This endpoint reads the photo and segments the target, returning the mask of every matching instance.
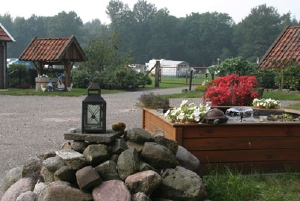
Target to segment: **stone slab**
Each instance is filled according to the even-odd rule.
[[[80,133],[65,133],[64,135],[64,139],[67,140],[82,141],[98,143],[110,143],[112,142],[117,138],[124,134],[123,133],[122,131],[116,131],[110,130],[105,133],[94,134]]]

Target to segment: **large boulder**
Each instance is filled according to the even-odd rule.
[[[64,162],[60,157],[56,156],[54,157],[50,157],[45,160],[42,162],[43,166],[45,166],[50,172],[54,172],[66,164]]]
[[[4,194],[1,200],[2,201],[15,201],[21,193],[23,193],[29,191],[33,191],[35,185],[35,181],[36,182],[34,178],[22,178],[19,180],[8,188],[8,189]]]
[[[38,198],[39,201],[75,201],[73,200],[80,201],[91,201],[92,199],[92,195],[84,192],[76,188],[71,187],[69,183],[61,181],[55,181],[44,187],[40,194]]]
[[[131,195],[125,184],[122,181],[118,180],[111,180],[109,181],[105,181],[95,188],[94,188],[92,193],[94,201],[131,201]]]
[[[46,184],[50,183],[54,181],[54,173],[49,171],[45,166],[42,166],[40,173],[43,179]]]
[[[22,177],[31,177],[36,179],[37,180],[40,175],[40,171],[42,166],[42,160],[36,157],[33,157],[26,161],[25,162],[23,166]]]
[[[23,167],[21,166],[14,168],[8,171],[8,172],[5,176],[3,182],[3,192],[5,192],[9,187],[23,177],[22,176]]]
[[[178,142],[165,138],[162,136],[158,136],[154,137],[155,144],[156,143],[162,145],[171,150],[174,155],[176,155],[178,147]]]
[[[77,170],[85,166],[87,162],[84,155],[71,149],[66,149],[68,150],[60,150],[55,152],[66,164],[69,168],[73,170]]]
[[[35,195],[35,193],[31,191],[27,191],[27,192],[22,193],[17,197],[16,201],[38,201],[38,197],[36,193]]]
[[[144,144],[145,142],[154,141],[154,140],[150,133],[147,131],[143,129],[139,128],[133,128],[128,130],[125,135],[126,140],[134,142],[140,144]]]
[[[83,154],[88,162],[88,163],[93,165],[94,166],[95,166],[109,159],[110,156],[107,149],[107,146],[103,144],[91,144],[93,145],[89,145],[84,151]]]
[[[121,153],[127,149],[128,149],[128,147],[124,139],[116,139],[112,146],[112,151],[110,151],[114,154],[119,154]]]
[[[141,154],[141,158],[155,168],[158,169],[175,168],[177,164],[177,160],[175,156],[170,149],[166,148],[165,146],[152,142],[146,142],[144,145],[144,146],[143,150]]]
[[[134,149],[128,149],[123,152],[122,152],[118,158],[117,165],[118,170],[120,178],[123,180],[124,180],[130,175],[135,173],[139,171],[139,165],[140,161],[139,159],[138,152]]]
[[[95,170],[100,174],[101,179],[105,181],[112,180],[120,180],[120,178],[117,169],[117,165],[114,161],[110,160],[107,161],[101,164],[96,167],[95,166]]]
[[[92,189],[96,186],[100,184],[101,184],[102,180],[99,175],[97,171],[91,166],[87,166],[81,169],[76,172],[76,177],[77,183],[80,189],[84,191],[88,191]]]
[[[176,157],[180,165],[185,168],[195,172],[199,174],[200,174],[200,163],[199,159],[186,149],[184,147],[180,146],[179,145],[176,155]]]
[[[207,195],[203,182],[199,175],[191,171],[179,166],[178,166],[174,169],[166,169],[166,170],[162,175],[162,183],[159,189],[157,189],[156,194],[157,192],[160,197],[167,198],[173,200],[183,201],[187,200],[192,201],[200,201],[205,200],[205,199]]]
[[[147,171],[139,172],[134,174],[127,177],[125,181],[125,185],[127,186],[130,191],[130,192],[135,193],[142,192],[149,196],[161,183],[162,181],[161,176],[157,173],[151,170],[149,170]]]
[[[62,166],[62,167],[55,171],[54,174],[54,180],[58,180],[65,181],[70,183],[74,183],[76,181],[75,176],[76,171],[75,170],[71,170],[68,166]]]

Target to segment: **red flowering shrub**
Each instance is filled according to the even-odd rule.
[[[253,99],[258,97],[258,95],[254,88],[258,86],[258,83],[255,76],[240,76],[236,74],[233,74],[222,77],[219,77],[213,80],[213,85],[208,88],[204,96],[205,99],[211,101],[213,106],[251,106]]]

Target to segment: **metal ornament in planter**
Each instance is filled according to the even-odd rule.
[[[82,105],[82,133],[105,133],[106,131],[106,102],[101,96],[101,90],[99,86],[95,83],[93,82],[88,88],[88,96],[83,100]]]

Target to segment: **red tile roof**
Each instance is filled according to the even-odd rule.
[[[259,69],[268,68],[279,67],[283,68],[286,66],[296,64],[300,65],[300,26],[295,26],[293,27],[287,27],[282,33],[275,41],[266,53],[262,59],[259,65]]]
[[[19,58],[21,60],[31,61],[46,62],[59,62],[62,60],[69,60],[75,62],[85,61],[87,60],[86,56],[80,46],[75,37],[71,36],[70,38],[34,38],[32,41],[24,51]]]
[[[15,41],[14,39],[4,27],[0,22],[0,41],[12,42],[16,42]]]

